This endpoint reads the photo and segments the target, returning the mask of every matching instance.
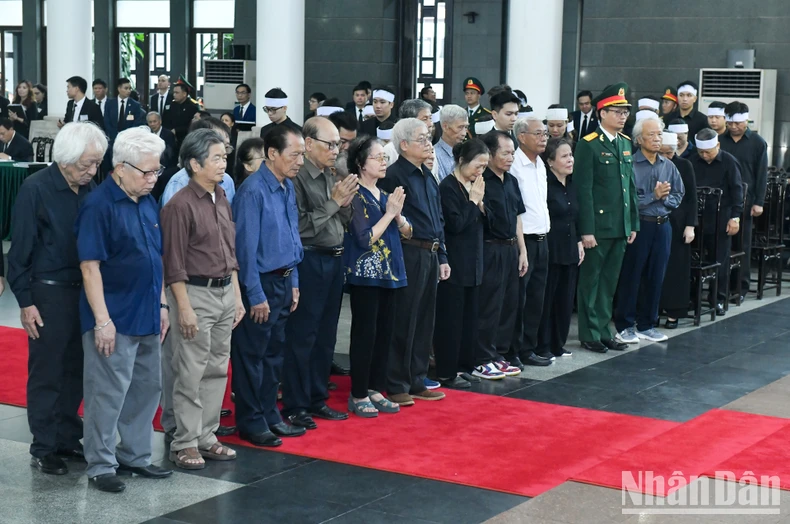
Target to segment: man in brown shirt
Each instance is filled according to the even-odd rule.
[[[219,443],[214,433],[219,426],[221,404],[226,385],[231,333],[246,312],[242,303],[237,273],[238,267],[235,252],[235,230],[230,207],[223,189],[219,185],[225,172],[227,157],[223,139],[215,130],[201,129],[187,135],[180,149],[180,164],[185,167],[190,178],[188,185],[176,193],[161,211],[164,259],[165,284],[171,287],[168,296],[171,309],[171,322],[179,328],[172,331],[173,363],[174,376],[173,403],[177,428],[170,449],[170,459],[176,466],[186,469],[202,469],[206,465],[204,459],[231,460],[236,458],[235,451]]]

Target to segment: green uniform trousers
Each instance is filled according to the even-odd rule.
[[[615,239],[596,239],[598,244],[594,249],[585,249],[585,258],[580,267],[577,295],[579,341],[584,342],[593,342],[611,339],[612,335],[609,328],[609,324],[612,318],[613,301],[627,244],[627,238],[617,238]]]

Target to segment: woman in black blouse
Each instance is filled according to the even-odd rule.
[[[19,115],[15,112],[9,110],[9,118],[14,121],[14,129],[27,139],[29,136],[30,122],[39,119],[38,108],[36,104],[32,85],[29,81],[23,80],[16,86],[15,95],[13,98],[13,104],[18,104],[22,106],[23,111],[23,115]]]
[[[563,348],[568,336],[575,295],[578,267],[584,261],[584,251],[577,231],[578,207],[577,194],[571,178],[574,164],[571,141],[566,138],[554,138],[549,141],[546,148],[547,168],[547,204],[550,216],[551,228],[547,236],[549,251],[549,267],[545,292],[543,312],[538,335],[538,347],[535,353],[542,354],[550,352],[556,356],[571,356],[571,352]]]
[[[449,279],[438,284],[434,345],[437,378],[444,387],[455,388],[470,388],[470,381],[459,376],[459,371],[472,380],[471,372],[474,367],[474,351],[477,335],[479,286],[482,282],[483,262],[483,228],[485,183],[482,175],[488,164],[489,150],[480,139],[473,139],[456,145],[453,150],[456,169],[439,184],[444,221],[445,240],[448,262],[452,270]]]

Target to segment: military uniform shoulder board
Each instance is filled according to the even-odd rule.
[[[626,139],[630,141],[632,139],[629,136],[624,134],[625,133],[619,132],[617,133]]]
[[[589,142],[590,141],[591,141],[598,137],[598,133],[597,132],[593,132],[583,137],[584,140]]]
[[[482,108],[484,112],[489,113],[491,113],[491,110],[487,108],[484,107]]]

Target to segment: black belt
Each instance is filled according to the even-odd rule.
[[[344,246],[330,247],[323,247],[308,245],[303,245],[303,250],[314,252],[318,254],[335,257],[343,256],[342,255],[344,251]]]
[[[655,223],[659,225],[663,224],[669,221],[669,215],[659,216],[652,216],[640,215],[640,220],[648,222]]]
[[[284,278],[290,276],[294,269],[294,267],[290,267],[292,268],[281,268],[271,271],[270,274],[272,274],[283,277]]]
[[[527,239],[539,242],[543,242],[546,237],[546,234],[524,234],[524,237]]]
[[[224,287],[230,284],[233,278],[229,275],[224,277],[216,278],[188,277],[187,283],[194,286],[205,287],[211,287],[213,288]]]
[[[62,287],[73,288],[79,288],[83,286],[81,281],[70,282],[66,281],[58,281],[43,279],[32,279],[32,282],[46,285]]]
[[[402,244],[410,245],[431,251],[433,253],[437,252],[439,248],[440,244],[438,241],[430,241],[414,239],[401,239]]]
[[[496,239],[494,238],[485,240],[486,243],[505,245],[507,245],[511,246],[517,244],[517,240],[514,236],[513,238],[507,239]]]

